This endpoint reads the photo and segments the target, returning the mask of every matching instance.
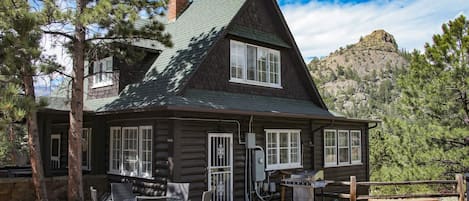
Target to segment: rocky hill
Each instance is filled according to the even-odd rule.
[[[357,43],[342,47],[331,53],[327,57],[320,59],[317,58],[312,60],[309,65],[310,72],[330,109],[343,113],[350,117],[359,117],[364,118],[375,117],[369,110],[373,110],[374,107],[379,107],[375,104],[387,103],[395,97],[396,93],[393,89],[395,84],[397,75],[408,65],[407,53],[399,51],[397,43],[392,35],[383,30],[377,30],[366,36],[361,37]]]

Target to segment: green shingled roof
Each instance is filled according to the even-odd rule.
[[[277,35],[257,30],[247,27],[239,25],[234,25],[229,28],[228,32],[229,34],[261,42],[281,47],[290,48],[292,47],[288,45],[288,44],[279,37]]]
[[[232,20],[247,0],[231,0],[227,1],[215,0],[194,0],[175,22],[169,22],[166,26],[166,31],[171,34],[174,46],[170,48],[163,47],[155,41],[143,40],[135,42],[133,45],[161,51],[161,53],[150,68],[142,81],[125,87],[118,97],[90,100],[85,100],[85,109],[99,112],[106,112],[141,109],[150,109],[165,106],[186,107],[203,109],[274,113],[319,116],[326,118],[335,118],[331,113],[309,101],[246,94],[242,94],[214,91],[187,89],[184,93],[180,93],[188,79],[196,70],[211,48],[222,35],[226,33],[275,45],[290,48],[288,44],[277,36],[240,26],[233,26],[228,30],[226,30]],[[57,98],[53,101],[62,101],[57,109],[64,109],[68,106],[61,103],[65,100]]]

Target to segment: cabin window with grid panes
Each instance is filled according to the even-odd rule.
[[[301,149],[300,130],[276,129],[266,129],[266,156],[267,170],[289,169],[298,168],[302,167],[301,162]]]
[[[113,65],[113,59],[112,57],[108,57],[94,62],[93,65],[93,83],[92,88],[101,87],[112,85]]]
[[[230,82],[248,84],[268,87],[281,88],[280,59],[280,51],[272,49],[254,45],[232,40],[230,43]]]

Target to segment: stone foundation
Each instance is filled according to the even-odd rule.
[[[35,201],[35,193],[31,178],[0,178],[0,201]],[[45,180],[47,187],[49,201],[67,201],[67,176],[62,176],[60,177],[53,177],[45,178]],[[83,175],[83,188],[85,200],[90,200],[90,186],[94,186],[98,191],[98,195],[104,192],[109,192],[110,190],[108,180],[106,175]]]

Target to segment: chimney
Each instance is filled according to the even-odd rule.
[[[169,0],[168,9],[168,21],[171,22],[175,21],[176,20],[178,16],[181,12],[187,5],[188,4],[188,0]]]

